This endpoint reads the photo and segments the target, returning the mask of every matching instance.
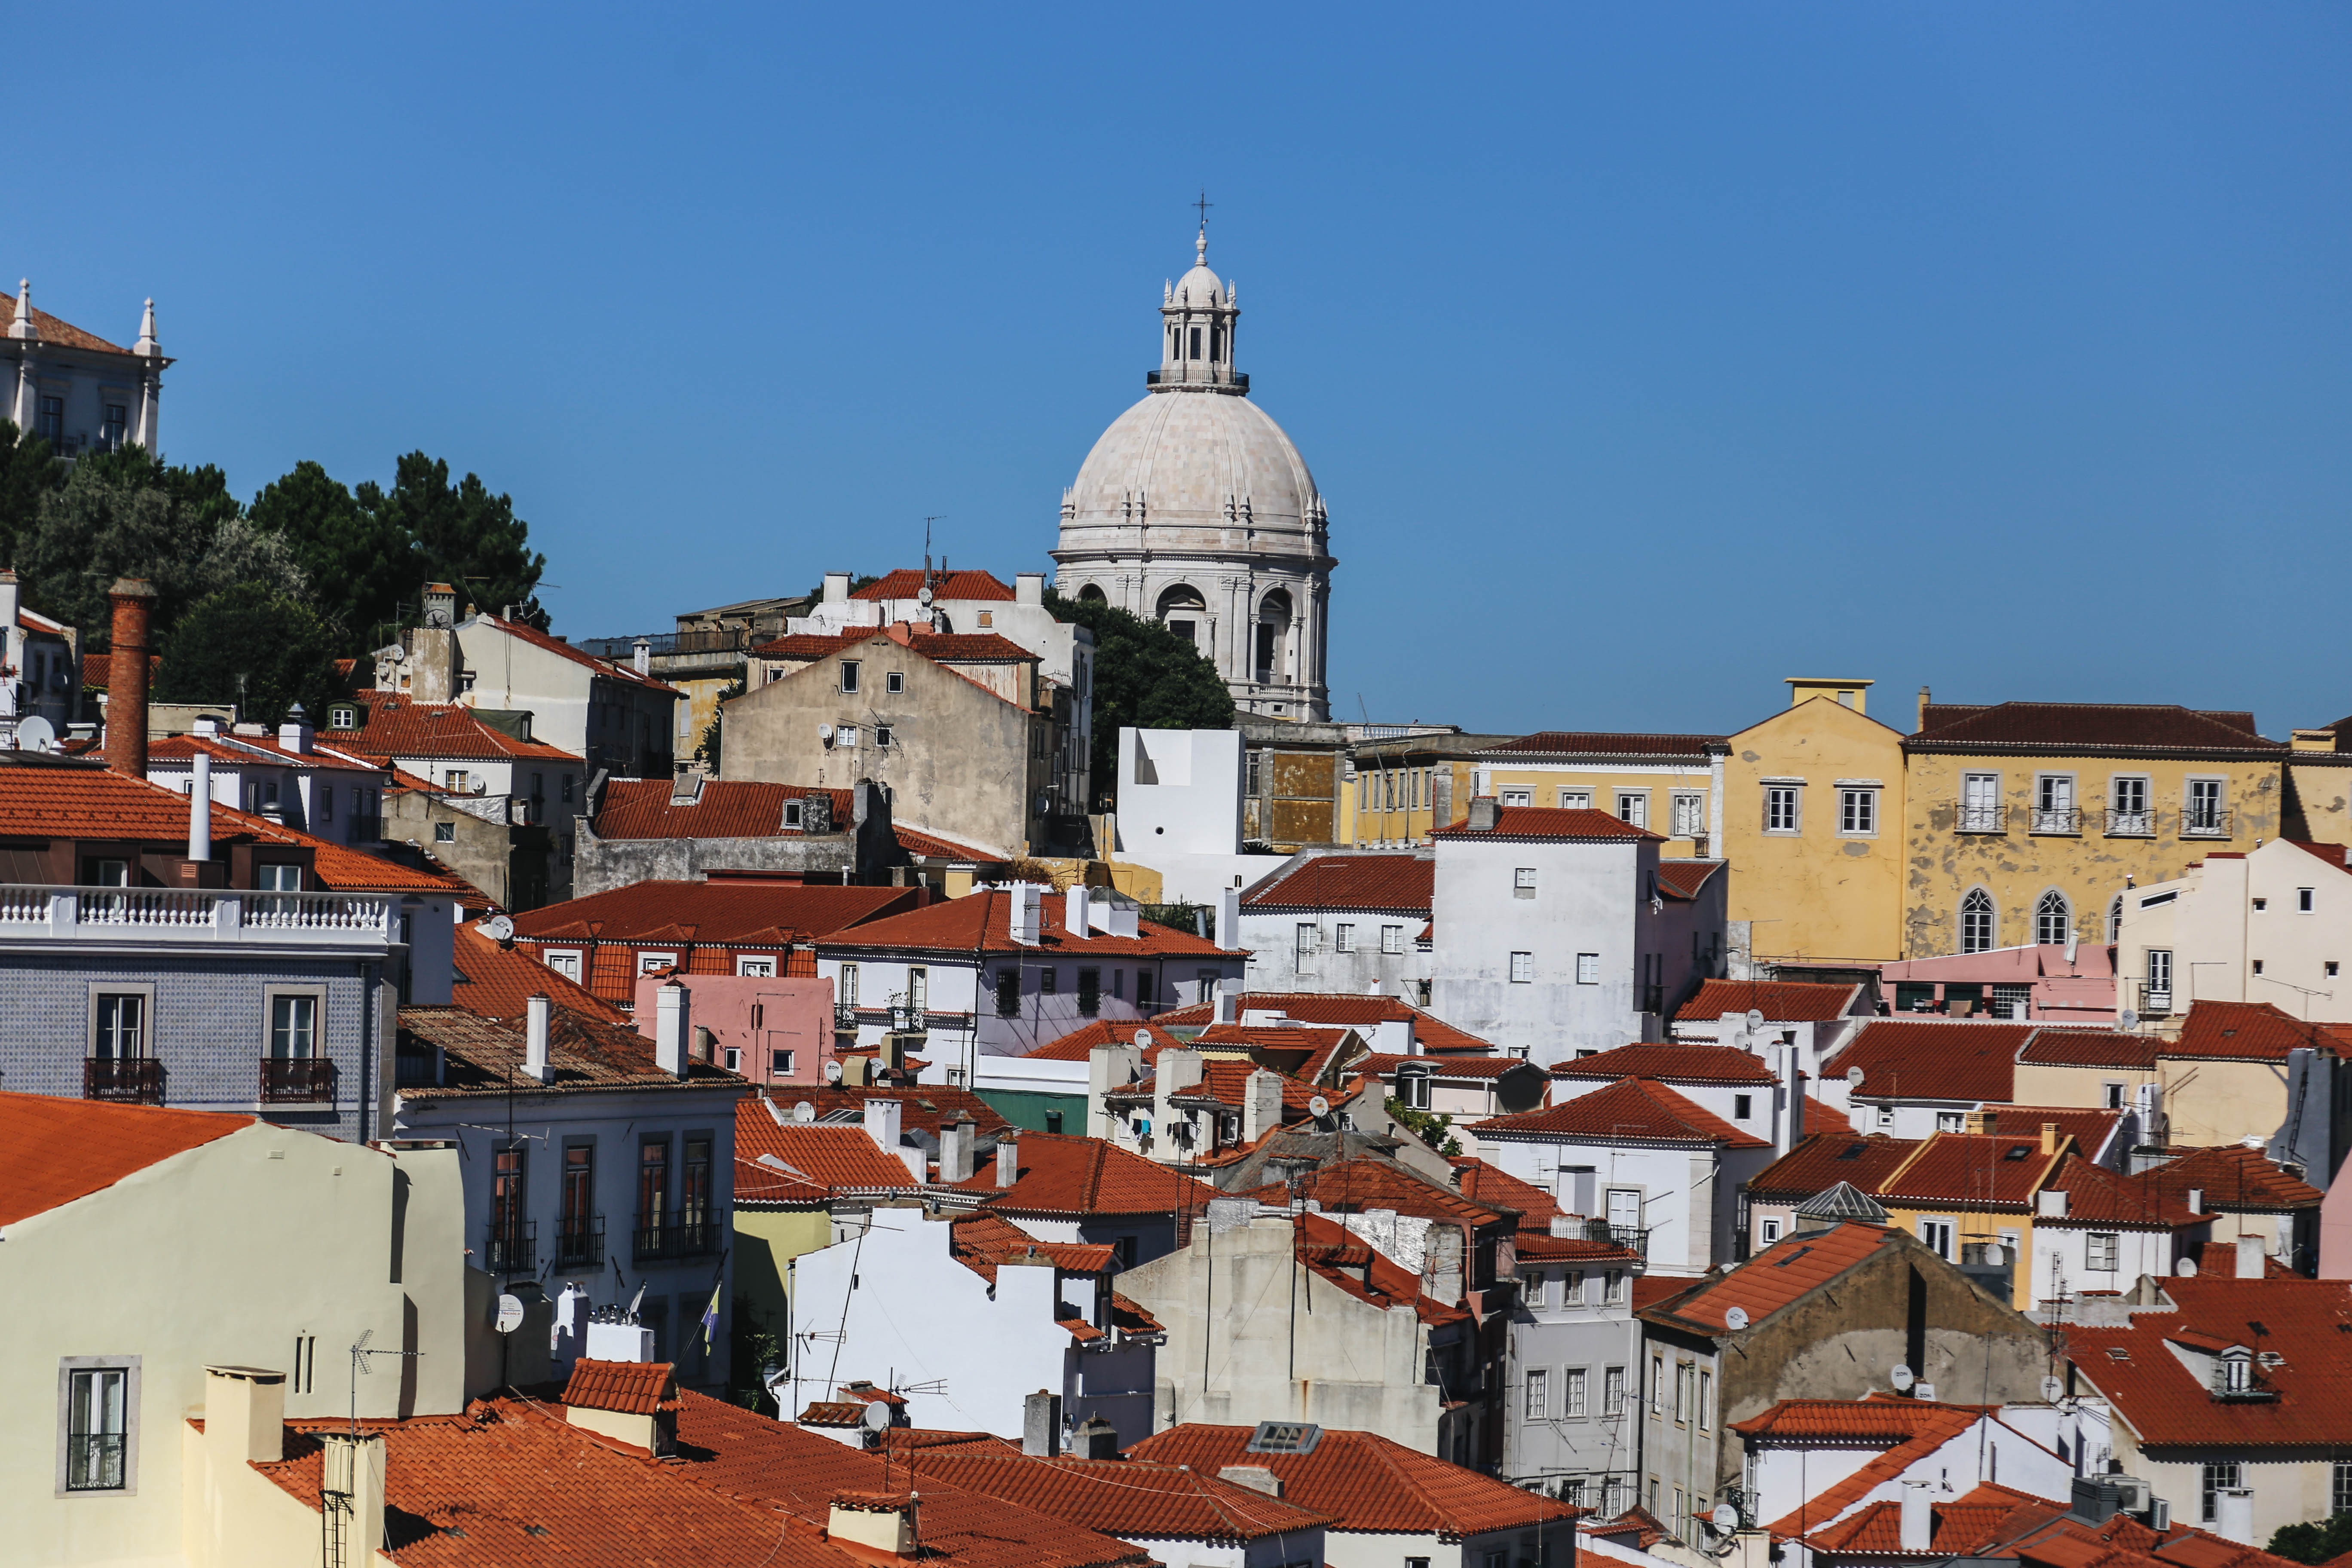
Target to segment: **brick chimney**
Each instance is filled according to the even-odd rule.
[[[110,590],[112,642],[106,710],[105,750],[109,768],[139,779],[146,776],[150,659],[150,625],[156,591],[143,579],[120,578]]]

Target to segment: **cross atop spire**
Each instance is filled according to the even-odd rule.
[[[1194,205],[1200,213],[1199,234],[1196,242],[1196,258],[1200,264],[1205,264],[1206,233],[1206,213],[1213,205],[1206,200],[1204,187]]]

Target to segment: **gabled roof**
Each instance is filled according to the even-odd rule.
[[[1326,1521],[1320,1514],[1186,1466],[1128,1458],[1090,1460],[1066,1456],[1049,1459],[965,1448],[932,1448],[915,1451],[907,1462],[927,1480],[936,1479],[1123,1539],[1176,1539],[1240,1543],[1278,1535],[1319,1531]]]
[[[37,305],[28,311],[41,344],[129,356],[131,351],[57,318]],[[16,296],[0,292],[0,315],[13,317],[16,308]]]
[[[2284,1062],[2293,1049],[2310,1047],[2336,1049],[2340,1043],[2324,1026],[2296,1020],[2271,1003],[2199,1001],[2193,1003],[2178,1038],[2161,1045],[2158,1055],[2167,1058],[2196,1058],[2251,1061]]]
[[[835,831],[846,832],[853,826],[855,791],[738,780],[705,780],[693,802],[674,802],[671,780],[614,779],[605,784],[593,826],[598,838],[617,840],[802,837],[801,826],[784,826],[784,804],[816,796],[828,799]]]
[[[1329,1531],[1359,1533],[1429,1534],[1449,1542],[1492,1531],[1558,1523],[1565,1526],[1586,1511],[1423,1454],[1374,1433],[1326,1427],[1311,1453],[1255,1453],[1247,1450],[1255,1427],[1187,1423],[1160,1431],[1129,1447],[1129,1458],[1190,1466],[1196,1473],[1214,1473],[1228,1466],[1265,1467],[1282,1482],[1283,1500],[1327,1517]]]
[[[950,1255],[993,1285],[999,1267],[1009,1262],[1048,1262],[1064,1272],[1093,1276],[1111,1273],[1117,1267],[1116,1249],[1109,1245],[1047,1241],[1035,1237],[999,1214],[984,1211],[957,1216],[950,1221]]]
[[[1712,1144],[1727,1148],[1769,1148],[1764,1140],[1743,1131],[1665,1087],[1643,1079],[1625,1079],[1609,1087],[1552,1107],[1472,1122],[1467,1129],[1477,1138],[1566,1139],[1575,1141]]]
[[[1336,910],[1420,914],[1425,919],[1431,911],[1433,883],[1433,860],[1429,855],[1385,854],[1334,854],[1316,856],[1260,884],[1242,901],[1244,909],[1263,912]]]
[[[478,613],[470,624],[502,632],[599,675],[672,695],[684,695],[667,683],[638,673],[628,663],[599,658],[561,638],[537,628],[488,613]]]
[[[455,1006],[487,1018],[510,1021],[526,1016],[528,998],[533,994],[548,995],[551,1007],[617,1026],[629,1022],[626,1014],[524,953],[494,942],[477,926],[468,924],[457,927],[453,953],[456,971],[452,997]]]
[[[1638,1043],[1554,1063],[1549,1074],[1557,1079],[1611,1079],[1636,1077],[1669,1083],[1716,1085],[1772,1085],[1777,1080],[1759,1057],[1729,1045]]]
[[[2046,1189],[2067,1194],[2067,1214],[2060,1218],[2042,1215],[2035,1220],[2036,1227],[2078,1227],[2095,1225],[2142,1229],[2179,1229],[2209,1222],[2143,1176],[2128,1176],[2076,1154],[2068,1154],[2046,1184]]]
[[[1476,1157],[1457,1156],[1449,1160],[1454,1171],[1457,1187],[1465,1195],[1492,1207],[1507,1208],[1519,1214],[1522,1229],[1546,1230],[1552,1217],[1562,1213],[1553,1194]]]
[[[1686,1289],[1637,1310],[1645,1319],[1712,1335],[1731,1333],[1725,1314],[1735,1306],[1746,1312],[1751,1329],[1812,1291],[1874,1256],[1881,1247],[1901,1240],[1897,1232],[1872,1226],[1847,1223],[1828,1230],[1785,1237],[1731,1271],[1695,1281]]]
[[[2095,1386],[2137,1435],[2141,1448],[2231,1448],[2352,1445],[2352,1362],[2344,1350],[2352,1334],[2352,1282],[2287,1278],[2242,1280],[2203,1276],[2166,1279],[2161,1285],[2174,1310],[2133,1310],[2128,1325],[2069,1323],[2065,1347],[2077,1376]],[[2192,1333],[2279,1359],[2255,1367],[2256,1385],[2276,1395],[2270,1399],[2221,1400],[2166,1343]]]
[[[668,1363],[636,1363],[599,1361],[583,1357],[575,1362],[561,1401],[565,1405],[632,1415],[651,1415],[677,1408],[673,1364]]]
[[[735,1113],[735,1198],[738,1203],[819,1203],[839,1193],[899,1190],[916,1194],[922,1186],[905,1163],[881,1149],[860,1125],[777,1122],[761,1096],[749,1096],[738,1103]]]
[[[1725,868],[1727,861],[1679,858],[1660,859],[1657,868],[1657,887],[1663,897],[1682,901],[1695,900],[1710,879]]]
[[[1324,1027],[1213,1024],[1195,1037],[1192,1045],[1202,1051],[1243,1049],[1262,1065],[1312,1084],[1333,1084],[1339,1074],[1355,1069],[1366,1054],[1360,1036],[1344,1026]]]
[[[2317,1208],[2325,1195],[2319,1189],[2288,1173],[2261,1150],[2234,1144],[2216,1148],[2189,1149],[2137,1178],[2149,1183],[2168,1200],[2184,1204],[2190,1189],[2200,1189],[2204,1211],[2279,1213]]]
[[[892,834],[901,848],[916,859],[937,859],[979,866],[993,866],[1005,864],[1009,858],[1000,853],[941,837],[894,822]]]
[[[1865,1077],[1852,1093],[1856,1098],[1947,1100],[1978,1103],[2011,1101],[2016,1053],[2036,1028],[2036,1025],[1895,1018],[1866,1023],[1824,1068],[1825,1078],[1860,1067]]]
[[[1544,1070],[1517,1057],[1485,1057],[1460,1055],[1403,1055],[1370,1053],[1350,1066],[1350,1069],[1374,1073],[1392,1082],[1399,1071],[1409,1067],[1440,1081],[1490,1081],[1520,1070],[1540,1073]]]
[[[2120,1128],[2127,1113],[2118,1110],[2003,1105],[1986,1105],[1979,1113],[1979,1123],[1971,1129],[2011,1136],[2038,1136],[2042,1124],[2055,1125],[2061,1134],[2074,1138],[2079,1152],[2095,1161],[2105,1152],[2109,1142]]]
[[[1007,1215],[1066,1216],[1108,1214],[1201,1213],[1216,1193],[1214,1188],[1102,1140],[1024,1131],[1018,1138],[1017,1180],[1010,1188],[999,1188],[992,1163],[959,1185],[988,1195],[990,1205]]]
[[[416,1105],[461,1097],[560,1094],[569,1092],[744,1089],[744,1079],[704,1061],[690,1061],[684,1079],[663,1070],[656,1061],[653,1042],[625,1026],[598,1022],[564,1011],[551,1012],[549,1039],[552,1080],[547,1084],[521,1076],[527,1044],[522,1026],[491,1020],[454,1006],[411,1005],[399,1009],[399,1033],[402,1042],[424,1052],[437,1047],[445,1054],[444,1083],[403,1086],[400,1097]]]
[[[1359,1158],[1334,1162],[1305,1173],[1284,1190],[1318,1205],[1325,1214],[1361,1213],[1371,1210],[1391,1210],[1402,1215],[1454,1223],[1473,1228],[1517,1225],[1517,1211],[1433,1182],[1399,1164],[1386,1160]]]
[[[1721,736],[1690,734],[1543,731],[1507,740],[1484,749],[1481,754],[1565,756],[1591,755],[1671,756],[1699,760],[1728,752],[1728,742]]]
[[[1990,1207],[2024,1209],[2032,1205],[2034,1195],[2055,1172],[2067,1145],[2045,1154],[2037,1136],[1985,1135],[1938,1131],[1921,1142],[1905,1163],[1883,1180],[1874,1195],[1903,1205],[1926,1204],[1965,1209]]]
[[[1178,955],[1226,956],[1213,942],[1148,921],[1139,921],[1139,935],[1129,938],[1091,929],[1082,937],[1066,931],[1066,895],[1043,894],[1039,943],[1033,947],[1013,942],[1010,926],[1013,894],[993,887],[921,908],[866,921],[853,931],[838,927],[823,942],[827,949],[940,951],[982,955],[1030,954],[1114,959]]]
[[[1861,987],[1857,985],[1779,981],[1740,981],[1710,979],[1704,981],[1698,992],[1676,1014],[1676,1022],[1717,1022],[1724,1013],[1745,1014],[1751,1010],[1761,1011],[1769,1023],[1829,1022],[1851,1014]]]
[[[2001,1556],[2000,1543],[2063,1512],[2064,1506],[1995,1483],[1980,1482],[1965,1494],[1948,1501],[1931,1502],[1929,1542],[1926,1551],[1906,1553],[1901,1547],[1900,1500],[1881,1499],[1843,1518],[1835,1517],[1876,1486],[1895,1479],[1877,1461],[1828,1493],[1769,1527],[1774,1535],[1788,1539],[1801,1535],[1817,1552],[1919,1557],[1946,1560],[1963,1559],[1984,1548],[1988,1556]],[[2106,1561],[2109,1554],[2100,1550],[2084,1561],[2069,1560],[2068,1568],[2089,1568],[2089,1561]],[[1856,1489],[1853,1483],[1866,1479],[1868,1483]]]
[[[157,763],[192,767],[194,755],[203,754],[232,767],[259,765],[378,773],[387,771],[383,765],[355,761],[325,745],[306,752],[289,752],[278,744],[275,732],[267,737],[234,735],[218,736],[174,735],[150,740],[148,753],[151,767]]]
[[[517,936],[534,942],[583,941],[701,943],[754,942],[768,945],[820,939],[915,904],[917,890],[908,889],[719,881],[643,881],[516,915]]]
[[[1155,1026],[1160,1020],[1132,1019],[1108,1019],[1097,1017],[1060,1038],[1022,1054],[1026,1059],[1086,1061],[1096,1047],[1108,1045],[1133,1043],[1139,1030],[1151,1031],[1155,1044],[1147,1049],[1144,1059],[1147,1063],[1156,1057],[1158,1050],[1176,1042]]]
[[[2284,754],[2290,748],[2284,742],[2266,740],[2256,731],[2252,713],[2233,710],[2197,710],[2168,704],[2137,705],[2013,701],[1986,706],[1929,704],[1921,710],[1919,729],[1903,742],[1908,751],[2032,750],[2057,751]]]
[[[318,742],[342,752],[372,759],[422,758],[442,761],[539,761],[584,766],[583,759],[546,742],[519,740],[482,721],[467,704],[419,702],[395,692],[368,690],[355,693],[352,700],[364,711],[360,729],[320,731]]]
[[[1014,590],[984,570],[966,569],[950,572],[943,570],[929,573],[927,580],[936,600],[949,600],[1014,602]],[[848,595],[854,601],[913,599],[926,584],[926,574],[918,568],[898,568]]]
[[[253,1115],[180,1110],[0,1091],[0,1226],[9,1226],[105,1189],[140,1171],[255,1124]]]
[[[1822,1193],[1843,1181],[1868,1194],[1917,1149],[1918,1142],[1832,1130],[1809,1132],[1788,1152],[1748,1180],[1748,1188],[1751,1201],[1796,1201]]]
[[[1427,1053],[1465,1052],[1484,1056],[1496,1053],[1493,1043],[1460,1029],[1396,996],[1333,994],[1248,992],[1236,998],[1236,1017],[1268,1010],[1299,1022],[1350,1026],[1365,1031],[1382,1022],[1411,1021],[1416,1042]],[[1159,1013],[1150,1023],[1155,1029],[1204,1026],[1214,1020],[1214,1003],[1202,1003]]]
[[[1499,806],[1496,826],[1491,829],[1471,829],[1466,816],[1432,833],[1432,838],[1475,842],[1524,840],[1595,843],[1664,841],[1664,836],[1632,825],[1602,811],[1527,806]]]
[[[2068,1028],[2038,1030],[2019,1051],[2016,1060],[2024,1065],[2098,1068],[2151,1072],[2156,1067],[2161,1043],[2156,1037],[2102,1030]]]

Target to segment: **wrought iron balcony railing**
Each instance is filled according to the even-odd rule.
[[[638,1215],[633,1239],[633,1258],[639,1263],[702,1256],[717,1250],[719,1226],[704,1215],[684,1213],[664,1215]]]
[[[536,1268],[535,1221],[509,1221],[503,1226],[494,1224],[488,1240],[488,1268],[493,1273],[518,1273],[530,1271]]]
[[[304,1058],[264,1058],[259,1062],[260,1099],[263,1103],[317,1103],[332,1101],[335,1078],[333,1061],[322,1057]]]
[[[83,1098],[92,1100],[152,1105],[164,1103],[164,1066],[158,1060],[147,1058],[108,1059],[86,1058],[84,1066]]]
[[[2032,809],[2032,832],[2037,834],[2069,835],[2080,832],[2081,814],[2078,808],[2036,806]]]
[[[1983,805],[1962,802],[1956,805],[1955,831],[1962,833],[2006,833],[2006,804]]]
[[[601,1215],[569,1215],[559,1218],[557,1239],[557,1267],[601,1265],[604,1255],[604,1221]]]
[[[2182,811],[2180,820],[2180,835],[2184,837],[2229,837],[2231,833],[2231,813],[2225,807],[2202,807],[2193,805]]]
[[[2155,814],[2147,809],[2127,811],[2110,808],[2105,814],[2105,833],[2111,837],[2152,837],[2155,831]]]

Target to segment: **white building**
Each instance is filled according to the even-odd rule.
[[[212,720],[199,720],[194,733],[154,741],[148,749],[148,779],[184,795],[192,790],[195,755],[206,756],[210,799],[341,845],[372,848],[382,842],[383,793],[392,781],[389,769],[319,744],[310,724],[296,717],[271,732],[259,726],[240,726],[225,734]]]
[[[530,713],[537,740],[583,759],[590,777],[600,772],[628,777],[667,777],[677,754],[692,747],[682,728],[689,710],[681,692],[639,668],[599,659],[547,633],[485,611],[455,626],[462,667],[457,671],[457,700],[485,709]]]
[[[1676,1004],[1721,970],[1727,870],[1718,861],[1659,861],[1660,836],[1600,811],[1499,805],[1491,797],[1474,799],[1465,823],[1434,832],[1431,1007],[1447,1021],[1548,1066],[1578,1053],[1660,1038]]]
[[[162,354],[156,341],[152,299],[146,301],[138,340],[129,351],[32,307],[28,281],[14,299],[0,294],[0,305],[11,317],[5,338],[0,340],[0,374],[6,377],[6,415],[25,434],[45,439],[57,455],[71,458],[87,451],[111,451],[130,443],[158,451],[160,374],[173,362]]]
[[[52,741],[66,737],[69,725],[80,717],[82,688],[79,631],[24,606],[18,579],[14,569],[0,569],[0,637],[5,637],[5,649],[0,649],[0,739],[12,747],[17,744],[16,724],[37,716],[49,724]]]
[[[1160,368],[1147,374],[1148,395],[1112,423],[1091,450],[1062,502],[1056,586],[1065,595],[1105,601],[1164,624],[1192,641],[1221,672],[1242,711],[1290,719],[1328,719],[1325,667],[1331,557],[1325,503],[1302,458],[1281,428],[1249,399],[1249,377],[1234,369],[1237,309],[1233,288],[1207,267],[1204,225],[1192,270],[1163,290]]]
[[[1167,731],[1122,727],[1114,788],[1115,858],[1147,867],[1161,874],[1163,902],[1212,903],[1222,891],[1250,887],[1283,864],[1269,856],[1243,854],[1244,794],[1244,736],[1237,731]]]
[[[1239,901],[1239,944],[1250,952],[1246,979],[1251,989],[1276,993],[1324,992],[1341,994],[1419,994],[1421,983],[1431,976],[1432,958],[1418,940],[1430,921],[1434,864],[1429,850],[1304,852],[1251,888]]]
[[[2352,1022],[2352,984],[2339,983],[2344,963],[2352,959],[2352,873],[2345,865],[2346,847],[2275,838],[2242,854],[2210,854],[2177,879],[2124,890],[2118,897],[2120,918],[2116,952],[2119,1007],[2134,1008],[2143,1019],[2179,1017],[2199,1000],[2270,1003],[2294,1017],[2315,1022]]]

